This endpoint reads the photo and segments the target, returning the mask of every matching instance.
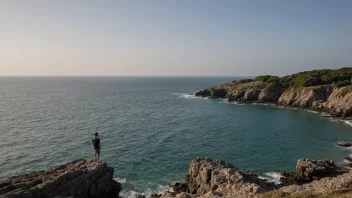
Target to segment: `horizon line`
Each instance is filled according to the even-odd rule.
[[[248,76],[243,75],[235,76],[236,75],[232,76],[196,76],[190,75],[188,76],[184,75],[176,76],[178,75],[173,76],[169,75],[161,76],[163,75],[129,75],[131,76],[127,75],[125,76],[123,75],[110,75],[112,76],[104,75],[96,75],[98,76],[90,75],[86,75],[88,76],[83,75],[79,76],[80,75],[61,75],[63,76],[57,75],[46,75],[48,76],[40,75],[39,76],[33,75],[34,76],[28,75],[12,75],[14,76],[8,75],[0,75],[0,78],[5,77],[254,77],[258,75]]]

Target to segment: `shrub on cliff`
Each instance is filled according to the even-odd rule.
[[[342,87],[346,86],[351,85],[351,81],[350,80],[346,80],[344,81],[340,81],[335,83],[335,81],[333,84],[334,86],[339,88]]]
[[[233,81],[233,83],[237,85],[238,84],[246,83],[255,81],[252,79],[241,79],[243,80]]]
[[[257,76],[253,81],[253,79],[249,79],[235,80],[231,82],[234,84],[238,84],[251,82],[256,81],[256,83],[252,88],[262,89],[268,87],[280,87],[284,88],[295,87],[305,87],[323,85],[333,85],[336,87],[341,87],[351,85],[352,77],[352,68],[346,68],[348,67],[334,70],[328,69],[316,70],[301,72],[294,74],[281,77],[274,76],[268,75]]]

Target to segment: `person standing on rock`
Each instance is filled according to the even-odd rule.
[[[100,139],[98,137],[98,133],[93,134],[95,135],[95,138],[92,139],[92,141],[94,148],[95,152],[94,157],[94,162],[98,162],[99,164],[100,152],[101,148],[100,143]]]

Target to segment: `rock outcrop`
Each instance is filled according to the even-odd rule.
[[[264,180],[257,177],[257,175],[247,171],[241,171],[228,162],[221,160],[215,160],[208,158],[199,158],[192,161],[189,168],[189,175],[186,175],[184,184],[179,183],[173,186],[174,192],[166,192],[159,195],[153,195],[152,198],[158,197],[159,198],[184,197],[191,198],[195,197],[206,198],[210,197],[214,198],[219,197],[227,198],[240,197],[256,197],[261,193],[267,192],[278,188],[278,186],[272,183],[268,183]]]
[[[164,192],[160,194],[154,194],[149,197],[152,198],[239,198],[262,197],[283,197],[297,194],[312,192],[314,196],[307,196],[310,197],[319,196],[328,193],[336,193],[335,191],[349,187],[352,195],[352,171],[336,166],[332,160],[311,160],[303,158],[298,160],[296,167],[296,172],[287,174],[286,176],[292,176],[292,185],[287,182],[283,185],[275,185],[257,177],[257,175],[247,171],[241,171],[231,164],[222,160],[215,160],[208,158],[199,158],[190,162],[189,175],[185,175],[185,183],[176,183],[173,187],[174,192]],[[289,178],[283,178],[287,180]]]
[[[268,87],[268,88],[263,89],[258,96],[258,100],[259,102],[268,103],[273,103],[277,102],[280,97],[285,90],[285,89],[279,87],[275,88]]]
[[[299,184],[310,182],[314,180],[318,180],[325,177],[341,175],[341,174],[349,172],[349,170],[345,168],[336,166],[333,160],[312,160],[304,158],[298,160],[296,167],[296,171],[294,172],[281,172],[282,178],[280,179],[281,181],[284,185]]]
[[[337,197],[352,197],[352,171],[336,177],[326,177],[319,180],[315,180],[310,183],[302,185],[292,185],[283,187],[278,190],[262,194],[262,198],[270,198],[293,197],[324,197],[328,198]]]
[[[43,198],[66,197],[88,198],[109,197],[118,197],[118,193],[121,188],[120,184],[114,181],[113,180],[114,169],[112,167],[108,167],[106,163],[96,163],[91,161],[81,160],[78,160],[50,169],[19,176],[11,177],[4,181],[0,182],[0,198]]]
[[[336,143],[337,146],[344,147],[351,147],[352,145],[352,143],[350,142],[341,141],[341,142]]]
[[[319,111],[327,112],[329,116],[338,117],[352,117],[352,86],[347,86],[338,88],[327,85],[308,87],[294,87],[286,89],[281,87],[275,87],[257,88],[261,85],[257,82],[248,82],[250,83],[235,84],[227,83],[197,92],[194,95],[199,96],[213,98],[227,98],[229,102],[235,101],[243,103],[249,102],[270,103],[274,103],[285,106],[292,106],[302,108],[307,108]]]

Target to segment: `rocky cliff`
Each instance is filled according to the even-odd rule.
[[[91,161],[81,160],[77,160],[72,162],[50,169],[29,174],[8,178],[7,180],[0,182],[0,198],[43,198],[66,197],[90,198],[107,197],[118,197],[118,193],[120,189],[120,185],[116,182],[113,181],[114,168],[108,167],[106,163],[96,163]]]
[[[279,186],[257,177],[257,175],[247,171],[240,170],[228,162],[221,160],[215,160],[208,158],[199,158],[190,162],[189,171],[189,175],[185,175],[185,183],[178,183],[173,186],[174,192],[165,192],[161,194],[154,194],[149,197],[152,198],[234,198],[269,197],[283,197],[302,193],[308,193],[312,192],[312,197],[329,193],[334,193],[350,187],[352,193],[352,172],[348,172],[346,168],[337,167],[333,161],[329,160],[317,160],[301,159],[297,161],[295,176],[294,180],[298,182],[303,182],[298,185]]]
[[[234,102],[247,103],[251,102],[266,103],[274,103],[279,105],[299,107],[300,108],[307,108],[319,111],[324,111],[336,117],[352,117],[352,86],[338,87],[340,88],[335,87],[322,85],[322,86],[288,88],[286,89],[282,87],[270,87],[260,88],[259,82],[248,82],[250,83],[234,84],[228,83],[201,91],[195,93],[196,96],[214,98],[227,98],[229,102]]]

